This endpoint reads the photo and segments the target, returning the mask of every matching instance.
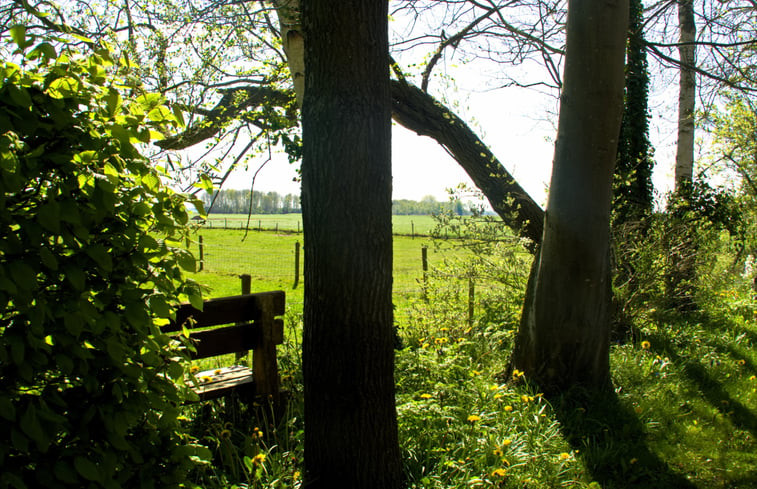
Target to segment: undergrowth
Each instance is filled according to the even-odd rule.
[[[653,293],[632,296],[633,334],[622,336],[612,345],[611,360],[614,391],[600,395],[575,389],[559,397],[544,398],[518,370],[512,378],[502,378],[517,327],[527,267],[520,248],[498,245],[499,262],[470,249],[454,251],[427,274],[426,293],[411,300],[410,313],[398,323],[402,347],[396,351],[397,412],[407,486],[411,488],[724,488],[757,488],[757,369],[755,305],[748,277],[734,271],[733,260],[710,260],[699,285],[699,312],[684,314],[664,307],[664,301]],[[302,483],[303,432],[299,340],[301,316],[296,310],[287,317],[289,343],[279,352],[282,374],[291,396],[286,415],[277,423],[271,423],[263,407],[210,404],[186,414],[194,434],[214,450],[214,461],[196,474],[196,483],[205,487],[299,487]],[[489,276],[490,286],[477,289],[475,317],[469,317],[467,293],[444,285],[454,272],[461,278],[484,265],[508,268]]]

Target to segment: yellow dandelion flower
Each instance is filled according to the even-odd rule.
[[[492,476],[497,477],[505,477],[507,473],[507,471],[506,470],[502,468],[497,468],[499,469],[495,469],[491,474]]]
[[[471,374],[474,376],[482,375],[481,374],[481,372],[477,370],[472,370]]]
[[[214,372],[215,375],[220,375],[222,372],[222,370],[220,369],[216,369]]]
[[[441,333],[442,332],[446,332],[449,331],[449,328],[447,327],[444,327],[440,328]]]
[[[254,456],[252,460],[252,461],[254,465],[258,465],[262,464],[265,460],[266,459],[266,455],[262,453],[260,453]]]
[[[480,420],[481,419],[480,416],[474,414],[467,416],[467,421],[471,422],[475,422]]]
[[[493,396],[495,400],[496,399],[500,399],[504,397],[504,395],[500,393],[498,393]]]
[[[201,382],[205,383],[210,382],[212,381],[212,377],[208,376],[203,376],[200,378]]]
[[[517,369],[514,369],[512,373],[512,375],[513,379],[517,380],[519,378],[524,376],[525,374],[524,372]]]
[[[499,389],[499,386],[495,385],[493,385],[489,387],[490,392],[491,391],[495,391]]]
[[[512,444],[512,440],[508,439],[506,439],[502,442],[502,446],[505,447],[507,447]]]
[[[261,430],[257,427],[255,427],[251,436],[253,438],[262,438],[263,436],[263,434]]]
[[[195,365],[190,367],[190,372],[191,374],[195,374],[200,371],[200,367]]]
[[[526,395],[522,395],[521,398],[522,402],[526,403],[533,399],[534,398]]]
[[[560,460],[564,461],[570,459],[570,454],[564,452],[559,455]]]
[[[512,412],[514,408],[510,405],[508,405],[503,408],[505,412]]]
[[[642,349],[647,350],[648,350],[651,348],[651,344],[650,342],[645,340],[646,341],[642,341],[641,344]]]
[[[419,397],[423,399],[429,399],[433,397],[431,394],[423,393],[425,394],[421,394]]]
[[[504,454],[501,448],[500,449],[499,447],[494,449],[493,454],[498,457],[500,457]]]
[[[752,381],[757,380],[757,376],[753,375],[749,377],[749,381],[750,380]]]
[[[446,337],[435,338],[435,343],[440,345],[445,344],[450,340]]]

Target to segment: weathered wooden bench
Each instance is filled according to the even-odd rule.
[[[209,400],[235,393],[250,399],[260,396],[278,401],[280,396],[280,381],[277,362],[276,346],[283,343],[283,320],[277,317],[285,313],[285,291],[275,291],[218,298],[205,300],[202,312],[185,303],[177,309],[176,319],[164,328],[165,332],[179,332],[186,328],[190,330],[190,338],[194,343],[196,351],[190,355],[194,360],[230,354],[239,354],[252,351],[252,367],[241,365],[232,365],[194,373],[196,382],[193,388],[201,400]]]

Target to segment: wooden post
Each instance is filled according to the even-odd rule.
[[[240,274],[241,284],[241,293],[244,294],[250,294],[251,292],[251,275],[247,274],[242,274],[241,276]]]
[[[203,271],[204,267],[204,252],[203,239],[202,235],[198,235],[199,245],[199,266],[198,271]]]
[[[415,235],[414,226],[414,221],[411,220],[411,239],[414,239]]]
[[[473,326],[474,315],[475,295],[475,283],[473,274],[472,273],[469,275],[468,300],[468,321],[469,327]]]
[[[294,282],[293,289],[297,288],[299,282],[300,260],[300,244],[298,240],[295,244],[295,255]]]
[[[427,246],[423,244],[422,249],[422,262],[423,278],[422,293],[424,301],[428,302],[427,290],[428,286],[428,265]]]
[[[261,231],[262,229],[262,222],[263,221],[259,220],[258,225],[258,231]]]
[[[258,395],[269,396],[276,404],[279,393],[279,381],[276,348],[277,341],[276,326],[273,297],[265,296],[260,299],[262,313],[260,321],[261,327],[261,340],[259,346],[253,350],[253,375]]]
[[[251,275],[247,274],[240,275],[241,283],[241,292],[243,295],[251,293]],[[241,364],[241,360],[245,359],[248,360],[244,363],[249,366],[251,363],[249,357],[249,352],[237,352],[236,355],[236,362]]]
[[[227,218],[224,218],[224,229],[227,229]]]

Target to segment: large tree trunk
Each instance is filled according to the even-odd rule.
[[[305,237],[305,284],[303,362],[305,407],[305,487],[330,489],[335,487],[393,489],[401,486],[401,464],[398,442],[393,373],[391,192],[391,104],[388,65],[387,2],[309,0],[303,3],[303,24],[307,39],[305,56],[306,70],[303,118],[302,208]]]
[[[679,53],[681,62],[679,84],[679,108],[678,137],[675,172],[675,190],[680,190],[686,185],[693,181],[695,123],[695,102],[696,86],[695,81],[696,45],[696,29],[694,15],[693,0],[678,0],[678,11],[680,35],[679,40]]]
[[[547,392],[559,391],[576,384],[598,389],[609,384],[610,280],[609,257],[609,230],[612,177],[622,110],[624,77],[623,72],[628,13],[628,0],[570,0],[568,10],[567,51],[551,185],[545,220],[544,238],[533,267],[512,363]]]

